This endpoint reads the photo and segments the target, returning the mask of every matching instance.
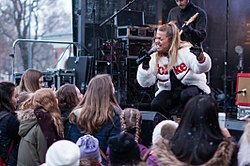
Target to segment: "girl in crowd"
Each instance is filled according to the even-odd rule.
[[[141,139],[140,141],[141,123],[141,114],[139,110],[137,109],[131,108],[127,108],[123,110],[120,117],[121,119],[121,127],[123,132],[126,132],[131,134],[134,138],[136,143],[138,143],[138,146],[140,151],[140,155],[142,158],[145,154],[147,150],[147,149],[144,145],[140,144]]]
[[[45,163],[39,166],[80,166],[80,148],[74,143],[70,141],[66,140],[59,140],[51,145],[46,154],[46,163]],[[85,166],[87,166],[86,164]]]
[[[218,118],[218,110],[216,102],[211,96],[205,95],[197,95],[189,100],[184,109],[182,118],[181,118],[179,126],[176,131],[174,136],[169,141],[162,139],[157,142],[153,145],[153,149],[155,153],[156,159],[159,165],[173,165],[177,166],[186,165],[212,165],[221,165],[225,166],[232,165],[237,165],[237,160],[236,147],[230,138],[224,136],[219,125]]]
[[[18,94],[19,98],[17,104],[17,110],[19,110],[22,104],[31,97],[33,93],[24,91]]]
[[[108,142],[108,145],[110,150],[110,154],[109,159],[110,159],[109,164],[109,166],[138,166],[143,164],[140,157],[140,153],[138,145],[135,141],[132,135],[125,132],[122,132],[122,133],[116,136],[111,137]]]
[[[17,160],[18,145],[20,141],[20,138],[18,134],[19,124],[18,120],[17,120],[15,111],[17,106],[18,97],[17,90],[14,84],[10,82],[0,82],[0,160],[9,166],[16,166]]]
[[[31,98],[24,102],[21,109],[18,113],[18,118],[20,122],[19,134],[21,137],[21,141],[19,147],[18,157],[18,161],[17,165],[20,166],[34,165],[39,165],[45,162],[45,155],[48,148],[55,142],[63,138],[63,124],[62,124],[60,112],[58,107],[56,98],[55,94],[51,89],[47,88],[43,88],[38,90],[33,94]]]
[[[102,160],[99,148],[99,142],[96,138],[91,135],[87,134],[79,138],[77,142],[76,141],[76,145],[78,145],[80,149],[80,164],[81,162],[80,166],[102,166],[101,161],[102,163]]]
[[[44,78],[43,73],[37,70],[33,69],[27,69],[23,74],[21,78],[21,80],[19,86],[19,93],[24,92],[22,91],[30,92],[34,92],[39,89],[43,87],[44,85]]]
[[[168,23],[158,27],[156,34],[154,44],[157,51],[150,56],[146,57],[141,65],[139,65],[137,73],[137,80],[139,84],[143,87],[149,87],[157,82],[158,89],[155,95],[155,97],[151,103],[151,110],[160,112],[164,115],[169,118],[171,117],[171,111],[178,106],[183,107],[188,100],[192,97],[201,93],[210,94],[210,89],[207,84],[207,81],[205,73],[209,71],[211,67],[211,60],[209,56],[199,48],[192,47],[191,43],[184,42],[180,43],[180,35],[179,30],[173,22]]]
[[[87,90],[84,95],[82,100],[76,108],[72,112],[70,115],[71,122],[76,122],[80,130],[82,134],[90,134],[97,138],[99,142],[100,148],[104,154],[107,149],[107,142],[109,138],[120,133],[121,131],[120,119],[120,115],[121,109],[116,99],[114,94],[115,90],[110,75],[106,74],[97,75],[90,80]],[[77,130],[73,131],[73,127],[71,135],[72,139],[75,143],[81,135],[77,134]],[[105,159],[103,157],[103,163],[105,163]],[[74,120],[76,116],[76,121]]]
[[[142,141],[141,139],[140,141],[140,136],[142,120],[141,114],[139,110],[137,109],[131,108],[127,108],[123,110],[120,117],[121,121],[121,127],[122,131],[128,133],[126,134],[131,134],[138,146],[140,154],[141,159],[151,166],[155,166],[156,164],[154,159],[152,155],[148,154],[148,148],[141,143]]]
[[[71,84],[64,84],[57,90],[56,95],[56,96],[58,100],[58,104],[61,114],[64,126],[64,133],[65,139],[69,139],[68,133],[71,126],[69,123],[69,115],[72,110],[76,107],[81,100],[83,96],[75,85]]]

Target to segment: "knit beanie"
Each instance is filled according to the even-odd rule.
[[[153,131],[152,138],[152,142],[153,144],[157,142],[160,138],[163,138],[168,140],[172,138],[175,133],[176,130],[178,126],[178,123],[174,122],[176,121],[168,120],[164,120],[162,121],[156,125]]]
[[[122,133],[116,136],[110,138],[108,142],[108,145],[110,149],[110,154],[109,158],[112,165],[119,164],[135,164],[139,162],[140,160],[140,154],[138,145],[135,141],[133,137],[131,135],[124,132],[122,132]]]
[[[98,139],[97,139],[91,135],[83,135],[85,136],[80,137],[76,143],[76,145],[78,145],[80,149],[80,157],[83,158],[88,158],[97,159],[101,164],[102,160],[100,153],[99,147],[99,143]]]
[[[79,166],[80,162],[80,150],[78,146],[74,143],[70,141],[66,140],[61,140],[52,144],[48,150],[46,154],[46,166]]]

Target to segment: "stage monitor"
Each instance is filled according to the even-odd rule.
[[[125,26],[129,25],[134,26],[140,26],[144,25],[144,12],[138,11],[128,10],[124,10],[120,12],[115,18],[115,25],[118,26]]]
[[[236,87],[236,102],[235,104],[239,106],[248,106],[249,108],[250,104],[250,92],[249,94],[250,88],[250,83],[249,85],[250,79],[250,73],[239,73],[237,74]]]

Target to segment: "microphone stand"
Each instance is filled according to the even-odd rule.
[[[131,1],[119,10],[108,18],[98,26],[101,27],[104,25],[116,16],[122,11],[126,9],[128,7],[137,0],[133,0]]]
[[[97,47],[96,49],[97,44],[96,39],[97,41],[96,36],[96,30],[95,25],[96,27],[95,23],[96,25],[96,17],[95,0],[93,0],[92,9],[93,25],[92,29],[93,37],[92,41],[94,50],[91,50],[91,51],[93,54],[93,60],[90,60],[90,71],[88,72],[87,79],[88,83],[93,75],[94,75],[95,71],[95,62],[98,58],[97,57],[97,52],[96,54]]]
[[[227,96],[227,67],[228,63],[227,65],[228,57],[228,43],[229,31],[229,27],[228,29],[229,25],[229,0],[227,0],[226,3],[226,46],[225,44],[226,49],[224,57],[224,70],[223,85],[224,85],[223,88],[225,96]],[[227,112],[226,97],[224,101],[224,102],[223,110],[226,114]]]
[[[127,8],[137,0],[133,0],[131,1],[120,9],[100,24],[99,27],[102,27],[110,21],[111,23],[111,41],[110,45],[111,43],[110,54],[111,58],[110,59],[110,74],[113,79],[113,63],[114,47],[113,49],[114,41],[114,34],[116,33],[113,33],[115,29],[114,28],[114,19],[113,21],[114,17],[115,17],[121,12]],[[121,88],[120,87],[120,77],[119,75],[117,79],[118,81],[118,85],[117,89],[119,92]],[[117,99],[120,104],[120,100],[121,98],[120,93],[118,93],[117,98]],[[120,74],[120,71],[118,71],[118,74]]]

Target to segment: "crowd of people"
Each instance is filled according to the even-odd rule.
[[[152,136],[152,145],[147,147],[142,144],[141,135],[142,116],[139,110],[134,108],[121,108],[114,95],[115,89],[110,75],[106,74],[98,74],[90,80],[87,90],[83,96],[77,87],[71,84],[63,84],[56,92],[49,88],[40,87],[32,93],[26,86],[26,92],[30,92],[22,96],[18,96],[24,92],[17,93],[20,89],[10,82],[0,82],[0,143],[1,141],[0,149],[1,161],[11,166],[17,165],[22,166],[32,165],[37,166],[58,166],[62,165],[67,166],[93,165],[97,166],[108,165],[148,165],[152,166],[171,165],[238,165],[243,165],[250,164],[246,155],[249,155],[245,147],[248,147],[249,136],[249,127],[247,127],[239,144],[231,140],[231,135],[219,126],[218,117],[218,109],[216,101],[209,95],[203,94],[199,94],[193,97],[185,104],[181,118],[178,123],[170,119],[164,120],[155,126]],[[37,80],[36,84],[40,84]],[[19,101],[19,97],[23,100]]]
[[[147,87],[157,84],[157,90],[151,104],[151,110],[162,113],[166,118],[154,127],[152,135],[152,142],[150,146],[145,146],[141,137],[142,117],[140,110],[133,108],[121,108],[115,96],[115,89],[110,74],[98,74],[89,81],[86,91],[83,95],[75,85],[67,83],[56,90],[49,88],[44,88],[44,80],[42,72],[34,69],[27,69],[23,74],[19,85],[17,86],[11,82],[0,81],[0,165],[13,166],[102,166],[138,165],[161,166],[171,165],[178,166],[188,165],[221,166],[244,166],[250,164],[248,148],[250,139],[249,135],[250,121],[246,123],[246,128],[239,142],[235,142],[227,129],[219,127],[218,116],[218,107],[216,102],[210,94],[210,88],[207,84],[206,73],[211,69],[211,60],[209,56],[202,48],[202,42],[206,36],[206,13],[188,0],[175,0],[178,6],[170,11],[168,23],[158,27],[153,44],[156,49],[156,53],[146,56],[138,67],[137,80],[142,87]],[[198,17],[188,23],[184,22],[197,13]],[[173,121],[172,114],[178,115],[178,121]]]

